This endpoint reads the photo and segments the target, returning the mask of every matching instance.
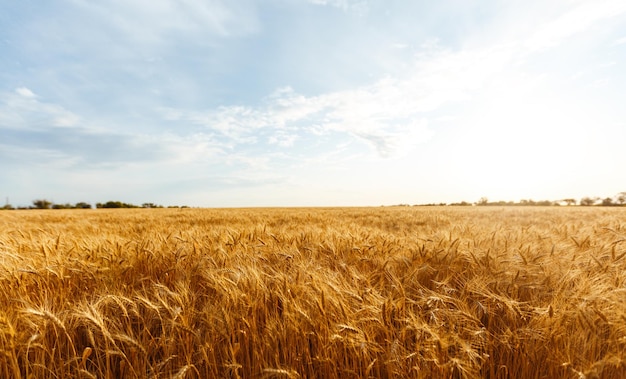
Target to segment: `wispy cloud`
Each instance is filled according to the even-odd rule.
[[[2,145],[12,146],[14,153],[4,157],[13,161],[26,161],[33,165],[71,169],[80,168],[116,167],[120,165],[131,164],[138,162],[151,162],[164,159],[163,152],[160,146],[151,141],[145,141],[137,136],[111,133],[95,133],[85,129],[71,127],[73,128],[26,130],[6,129],[2,130],[3,139]],[[19,156],[14,154],[19,152]]]
[[[626,44],[626,37],[622,37],[614,41],[613,46],[617,46],[621,45]]]
[[[539,27],[526,41],[526,46],[531,49],[543,49],[553,47],[559,44],[564,40],[586,30],[599,21],[616,17],[626,12],[626,2],[619,0],[601,0],[597,1],[583,2],[555,19],[549,21]]]
[[[258,143],[259,136],[266,135],[268,143],[290,148],[298,138],[313,138],[321,133],[343,133],[371,144],[382,158],[392,156],[427,140],[432,133],[424,122],[411,119],[427,108],[438,107],[431,99],[407,99],[408,93],[387,81],[379,83],[353,91],[344,91],[309,97],[304,96],[289,88],[285,88],[278,90],[257,107],[241,106],[221,107],[217,109],[204,112],[164,109],[164,116],[171,121],[188,122],[203,126],[209,132],[218,134],[234,145]],[[445,102],[446,98],[438,101]]]
[[[440,47],[435,44],[426,47],[414,56],[414,60],[405,72],[384,77],[369,84],[352,89],[330,92],[313,96],[306,96],[289,87],[278,88],[256,106],[242,105],[224,106],[203,111],[167,108],[162,109],[163,117],[175,123],[190,123],[203,127],[206,133],[214,133],[232,147],[239,145],[261,143],[259,137],[266,136],[268,142],[281,147],[291,147],[295,141],[311,139],[321,134],[338,133],[366,143],[381,157],[387,158],[402,154],[429,140],[436,133],[429,120],[439,118],[431,115],[455,104],[469,101],[492,82],[498,82],[502,71],[515,62],[517,45],[506,45],[478,49],[454,51]]]
[[[16,88],[15,93],[25,98],[35,98],[36,96],[31,90],[25,87],[18,87],[20,88]]]
[[[25,129],[43,127],[66,127],[78,125],[80,119],[77,115],[61,106],[44,102],[31,90],[25,87],[18,87],[13,92],[5,93],[0,93],[0,127]]]
[[[106,167],[140,161],[151,161],[171,157],[171,152],[162,146],[152,137],[138,134],[117,132],[86,121],[79,115],[58,105],[47,102],[25,87],[19,87],[14,92],[0,94],[0,127],[3,161],[24,162],[34,165],[70,168],[83,167]]]
[[[240,2],[189,0],[180,1],[166,0],[147,1],[143,0],[123,2],[112,0],[106,0],[95,3],[83,0],[71,0],[75,4],[97,17],[98,20],[106,20],[111,28],[134,41],[151,44],[169,39],[168,35],[178,32],[211,32],[221,36],[246,33],[255,30],[258,24],[252,11],[254,4],[249,1]]]
[[[308,0],[310,3],[318,5],[326,5],[334,7],[341,9],[345,11],[354,11],[360,13],[362,13],[368,10],[369,4],[367,4],[371,1],[365,0]]]

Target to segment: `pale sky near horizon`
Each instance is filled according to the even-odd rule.
[[[0,0],[0,195],[16,207],[43,198],[59,203],[122,201],[195,206],[323,206],[380,205],[489,200],[551,199],[612,196],[626,189],[626,0],[449,0],[437,1],[379,0],[99,0],[18,1]]]

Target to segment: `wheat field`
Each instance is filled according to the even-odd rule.
[[[382,207],[378,208],[54,210],[0,211],[0,377],[9,378],[617,378],[626,376],[626,208],[561,207]]]

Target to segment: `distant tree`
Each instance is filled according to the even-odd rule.
[[[569,198],[561,200],[566,203],[568,206],[576,204],[576,200],[572,198]]]
[[[163,206],[152,203],[143,203],[142,206],[142,208],[163,208]]]
[[[92,208],[91,204],[84,202],[79,202],[75,204],[74,208],[79,209],[90,209]]]
[[[554,202],[547,200],[542,200],[544,201],[539,201],[535,203],[536,205],[543,206],[550,206],[554,205]]]
[[[594,199],[589,197],[585,197],[580,200],[580,205],[583,206],[588,206],[595,205],[593,204],[597,201]]]
[[[620,205],[624,205],[622,204],[626,203],[626,192],[620,192],[617,196],[617,201]]]
[[[460,202],[448,204],[451,206],[471,206],[472,204],[465,201],[462,201]]]
[[[47,209],[51,208],[52,204],[53,203],[49,201],[44,199],[40,199],[32,201],[34,208],[39,209]]]
[[[483,206],[488,204],[489,202],[488,198],[486,197],[481,197],[477,203],[477,205]]]
[[[103,204],[101,203],[97,203],[96,206],[98,208],[138,208],[138,206],[131,204],[125,203],[118,201],[109,201]]]
[[[521,201],[520,199],[519,205],[528,206],[533,206],[538,204],[533,200],[531,199],[522,199]]]
[[[488,202],[484,205],[495,206],[509,206],[514,205],[516,204],[512,201],[510,201],[498,200],[500,201]]]
[[[604,206],[612,206],[614,205],[613,200],[612,198],[608,197],[604,199],[603,199],[601,204]]]
[[[54,209],[71,209],[74,207],[71,204],[67,203],[65,204],[53,204],[52,207]]]
[[[7,203],[8,204],[6,204],[1,208],[0,209],[7,210],[11,210],[16,209],[13,206]]]

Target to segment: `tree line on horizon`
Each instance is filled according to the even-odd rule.
[[[613,197],[599,198],[601,197],[584,197],[577,201],[575,198],[569,198],[553,201],[549,200],[535,201],[531,199],[523,199],[518,202],[510,201],[491,201],[487,198],[483,197],[476,202],[471,203],[464,201],[452,203],[437,203],[417,204],[414,206],[559,206],[564,205],[571,206],[575,205],[584,206],[626,206],[626,192],[621,192]],[[5,210],[22,209],[93,209],[92,204],[85,202],[57,204],[45,199],[32,200],[32,205],[27,207],[14,207],[7,202],[1,209]],[[116,201],[108,201],[104,203],[96,203],[94,208],[106,208],[110,209],[115,208],[165,208],[164,206],[149,202],[138,205]],[[167,208],[190,208],[187,206],[167,206]],[[407,204],[399,204],[396,206],[410,206]]]
[[[476,202],[470,202],[464,201],[452,203],[436,203],[418,204],[415,206],[560,206],[564,205],[569,206],[577,205],[582,206],[626,206],[626,192],[621,192],[615,196],[603,198],[599,197],[584,197],[579,200],[572,198],[567,198],[559,200],[547,200],[535,201],[531,199],[523,199],[518,202],[512,201],[489,201],[488,197],[483,197]],[[408,204],[399,204],[399,206],[408,206]]]
[[[18,207],[16,208],[7,203],[4,207],[0,208],[6,210],[21,209],[93,209],[92,204],[85,202],[80,202],[73,204],[68,203],[58,204],[46,199],[38,199],[32,201],[32,205],[25,207]],[[117,208],[165,208],[164,206],[149,202],[138,205],[116,201],[108,201],[104,203],[95,203],[95,209],[104,208],[110,208],[108,209]],[[187,206],[169,206],[166,208],[190,208]]]

